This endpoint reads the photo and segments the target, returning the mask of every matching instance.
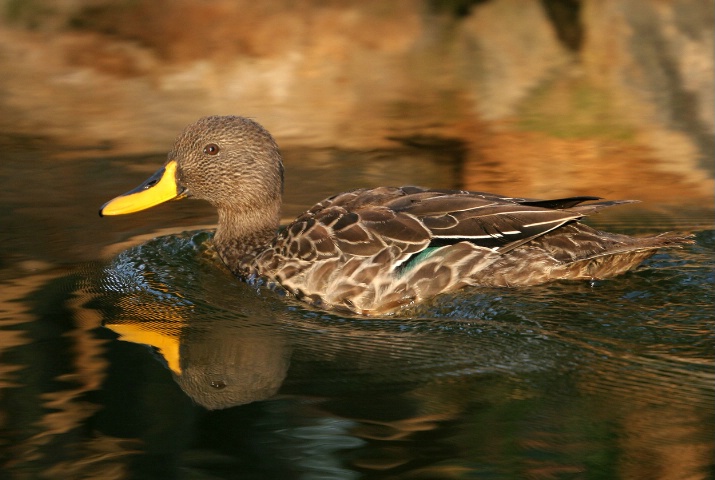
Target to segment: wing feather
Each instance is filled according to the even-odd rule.
[[[584,196],[547,200],[508,197],[481,192],[433,190],[416,187],[382,187],[373,189],[360,189],[338,194],[317,204],[285,229],[277,241],[285,252],[307,261],[337,255],[369,257],[394,246],[400,254],[392,260],[398,264],[402,263],[406,258],[427,248],[432,242],[451,243],[466,240],[478,246],[504,253],[562,226],[600,209],[629,201],[600,202],[580,205],[584,202],[598,200],[598,197]]]

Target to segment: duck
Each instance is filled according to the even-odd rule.
[[[189,198],[205,200],[217,209],[218,221],[212,240],[217,255],[232,273],[246,282],[273,285],[319,309],[344,311],[361,316],[392,314],[444,293],[470,287],[526,287],[554,281],[592,281],[610,278],[631,270],[661,249],[692,243],[691,237],[669,233],[640,237],[600,231],[581,222],[583,218],[606,208],[635,202],[588,196],[548,199],[518,198],[476,191],[433,189],[415,186],[360,188],[337,194],[323,200],[281,228],[281,209],[284,181],[284,169],[280,149],[271,134],[255,120],[240,116],[207,116],[186,127],[178,136],[164,165],[139,186],[105,203],[99,210],[100,217],[135,213],[170,200]]]

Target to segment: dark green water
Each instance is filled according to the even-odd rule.
[[[59,160],[36,149],[15,149],[3,158],[0,249],[0,458],[4,478],[299,478],[303,479],[440,478],[532,478],[647,479],[713,478],[715,435],[714,293],[715,239],[711,202],[701,208],[638,205],[599,215],[590,222],[601,228],[635,235],[671,230],[694,231],[696,244],[656,255],[638,270],[615,279],[593,283],[559,283],[533,288],[472,290],[444,296],[397,317],[364,319],[319,312],[268,290],[257,290],[234,279],[212,256],[209,244],[213,211],[198,202],[175,203],[129,217],[99,220],[95,211],[105,200],[130,188],[161,163],[161,158],[111,158],[68,152]],[[355,186],[408,183],[455,187],[454,166],[435,163],[429,158],[387,161],[382,155],[353,155],[340,164],[340,152],[288,152],[287,217],[330,193]]]

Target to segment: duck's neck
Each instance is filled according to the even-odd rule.
[[[234,274],[245,276],[250,275],[255,257],[269,246],[276,234],[280,221],[280,201],[247,211],[242,211],[227,209],[218,209],[218,223],[214,239],[215,248],[225,264]]]

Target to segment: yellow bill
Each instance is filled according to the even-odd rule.
[[[100,209],[99,216],[112,215],[119,215],[137,212],[173,199],[182,198],[183,194],[183,190],[179,188],[176,182],[176,170],[177,166],[176,161],[170,159],[164,166],[136,188],[105,203]]]

